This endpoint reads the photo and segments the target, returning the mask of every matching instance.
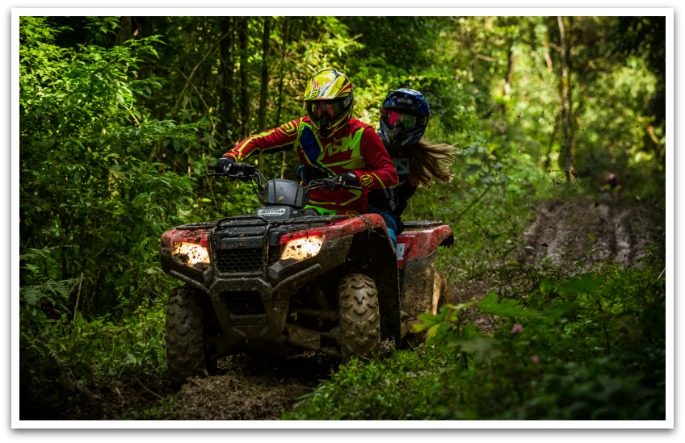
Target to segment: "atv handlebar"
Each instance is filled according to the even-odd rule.
[[[362,190],[362,187],[355,185],[348,185],[344,183],[337,178],[329,177],[326,178],[310,180],[304,188],[308,191],[314,189],[322,189],[335,190],[339,189],[358,190]]]
[[[261,183],[266,181],[264,176],[257,170],[256,166],[245,163],[234,162],[229,164],[223,171],[217,171],[217,164],[212,164],[208,165],[208,169],[216,172],[206,174],[209,176],[224,176],[235,179],[246,181],[256,178]]]
[[[260,187],[267,181],[264,175],[258,170],[256,166],[250,164],[238,162],[234,162],[229,164],[227,168],[222,171],[217,171],[217,164],[212,164],[208,165],[208,169],[215,172],[208,173],[207,176],[222,176],[243,181],[255,179]],[[348,185],[342,182],[339,178],[331,177],[310,180],[304,187],[305,191],[316,189],[322,189],[335,190],[339,189],[358,190],[362,190],[362,187],[355,185]]]

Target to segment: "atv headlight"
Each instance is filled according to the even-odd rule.
[[[319,252],[323,243],[323,237],[320,235],[307,235],[305,236],[284,237],[280,240],[283,245],[281,255],[281,259],[293,258],[299,261],[316,256]]]
[[[174,244],[174,248],[172,252],[173,259],[192,266],[198,264],[209,264],[210,261],[208,252],[206,248],[199,244],[186,242],[178,242]]]

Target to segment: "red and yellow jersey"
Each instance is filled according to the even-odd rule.
[[[358,177],[362,190],[327,190],[323,189],[311,190],[309,205],[332,212],[353,215],[366,212],[368,189],[385,189],[395,186],[398,182],[398,177],[393,163],[380,138],[370,126],[356,119],[350,119],[347,125],[328,138],[322,140],[312,128],[309,117],[303,117],[249,137],[243,140],[223,156],[242,161],[255,152],[271,153],[286,150],[295,150],[302,164],[314,168],[332,177],[351,171]]]

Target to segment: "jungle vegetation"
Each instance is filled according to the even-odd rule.
[[[408,86],[425,94],[433,111],[426,137],[458,148],[451,184],[420,189],[409,207],[409,219],[439,219],[453,226],[456,246],[441,253],[440,265],[454,286],[475,278],[518,276],[523,284],[492,292],[422,319],[428,345],[398,352],[388,359],[346,365],[283,419],[665,419],[665,278],[663,245],[638,268],[608,262],[588,272],[520,264],[513,255],[540,201],[594,198],[609,171],[625,184],[622,200],[651,207],[665,217],[666,129],[666,21],[664,17],[330,16],[176,16],[136,17],[84,16],[23,16],[19,18],[19,155],[13,166],[19,168],[20,272],[19,315],[21,408],[25,418],[47,418],[37,404],[65,409],[89,392],[115,378],[132,378],[151,385],[165,377],[164,308],[169,292],[180,283],[161,272],[158,255],[159,236],[172,226],[250,212],[258,202],[247,185],[215,181],[206,177],[207,165],[244,137],[304,115],[301,99],[306,79],[319,68],[333,67],[349,75],[356,89],[355,116],[377,128],[380,103],[390,89]],[[294,178],[297,156],[286,153],[255,158],[266,175]],[[466,309],[477,309],[500,318],[498,329],[486,336],[461,320]]]

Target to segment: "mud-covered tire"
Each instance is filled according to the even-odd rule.
[[[381,340],[381,325],[378,298],[378,292],[374,280],[363,274],[350,274],[341,279],[338,286],[338,294],[340,306],[340,336],[341,354],[343,362],[347,361],[353,356],[367,358],[379,351]]]
[[[174,290],[168,301],[166,311],[166,354],[169,374],[172,382],[175,386],[181,385],[189,377],[207,375],[207,363],[205,357],[205,342],[202,305],[199,295],[195,290],[186,287]]]

